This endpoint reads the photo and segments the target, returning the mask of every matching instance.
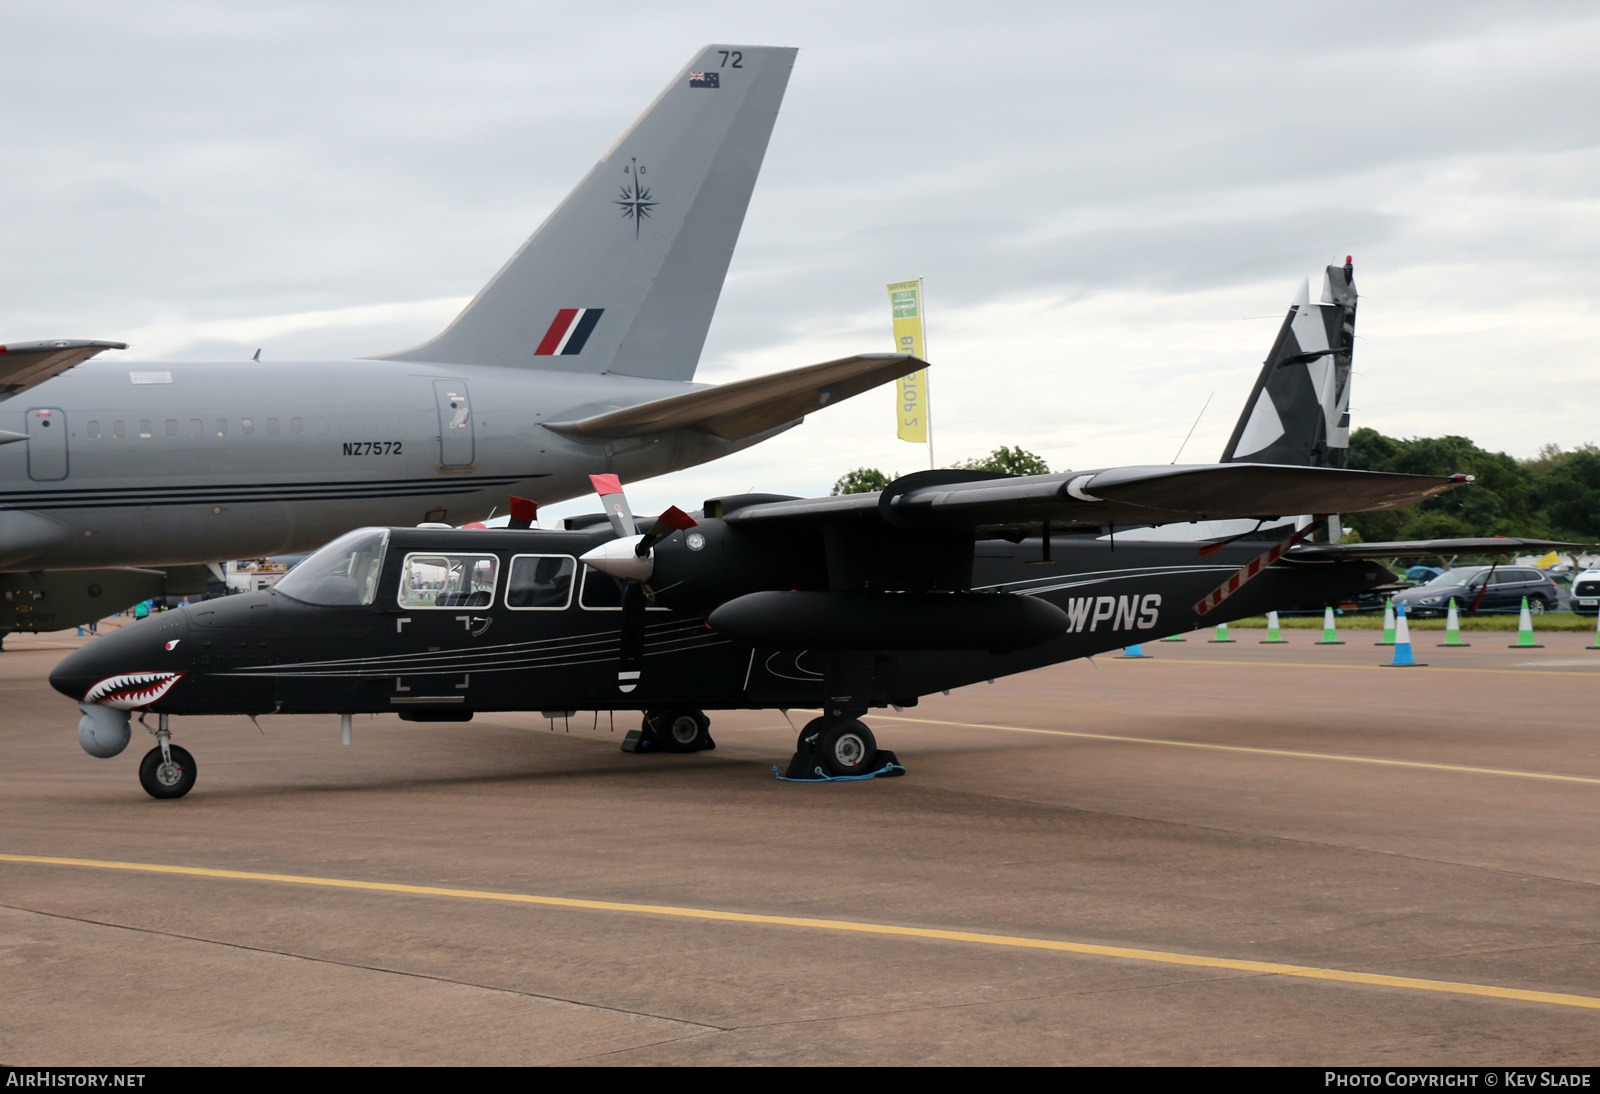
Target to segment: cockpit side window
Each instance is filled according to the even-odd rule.
[[[347,533],[315,552],[295,566],[274,586],[274,590],[306,603],[333,606],[368,606],[374,602],[388,538],[388,530],[368,528]]]
[[[499,563],[498,556],[427,552],[417,552],[406,555],[402,568],[398,596],[399,607],[411,609],[489,607],[493,601]]]
[[[505,598],[506,606],[514,610],[564,610],[570,605],[577,563],[575,557],[568,555],[516,555],[511,560]]]

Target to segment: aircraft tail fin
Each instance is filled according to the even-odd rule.
[[[1326,268],[1319,302],[1311,302],[1309,281],[1301,284],[1219,462],[1243,462],[1345,468],[1349,442],[1349,394],[1357,294],[1353,281],[1353,264],[1348,257],[1344,266],[1331,265]]]
[[[493,365],[681,380],[692,379],[797,52],[794,48],[712,45],[701,50],[453,322],[431,341],[378,359]]]

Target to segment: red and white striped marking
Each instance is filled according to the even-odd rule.
[[[1323,521],[1319,519],[1294,533],[1231,575],[1229,579],[1193,606],[1196,614],[1203,616],[1236,592],[1241,587],[1279,559],[1283,553],[1322,526]]]

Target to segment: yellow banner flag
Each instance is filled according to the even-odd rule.
[[[925,359],[922,312],[921,284],[920,280],[889,284],[896,351],[910,354]],[[919,370],[898,380],[897,436],[900,440],[916,443],[929,443],[929,402],[926,370]]]
[[[1535,565],[1540,568],[1547,569],[1553,567],[1559,563],[1559,559],[1555,551],[1553,550],[1537,560]]]

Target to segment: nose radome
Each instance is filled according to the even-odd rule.
[[[189,627],[183,610],[153,616],[97,638],[65,657],[49,675],[49,683],[59,692],[75,700],[81,700],[98,684],[118,676],[143,673],[182,672],[189,661],[188,638]]]

